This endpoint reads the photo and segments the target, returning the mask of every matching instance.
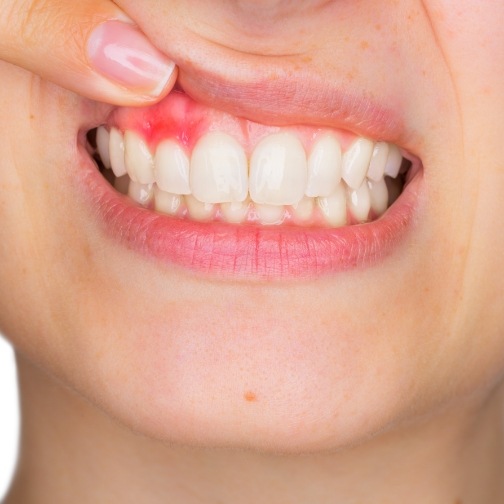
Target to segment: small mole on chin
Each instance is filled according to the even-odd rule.
[[[253,402],[257,401],[257,397],[255,393],[251,391],[247,391],[244,395],[244,399],[248,402]]]

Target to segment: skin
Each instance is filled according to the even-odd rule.
[[[351,86],[402,112],[405,126],[395,141],[424,162],[423,187],[417,220],[397,251],[377,266],[303,282],[259,284],[211,280],[141,256],[110,239],[84,204],[75,182],[77,134],[103,122],[111,106],[77,95],[28,71],[1,62],[0,171],[0,328],[17,350],[22,397],[23,439],[19,469],[6,504],[64,502],[258,502],[495,504],[504,500],[502,433],[502,382],[504,373],[502,233],[497,220],[503,209],[504,171],[500,136],[504,126],[504,6],[496,2],[433,0],[304,2],[301,10],[286,1],[218,1],[118,0],[116,4],[134,20],[153,43],[180,66],[180,80],[195,98],[205,103],[216,81],[198,78],[202,64],[211,61],[213,71],[231,81],[238,63],[243,75],[255,68],[293,79],[305,70],[334,85]],[[213,106],[255,119],[262,114],[230,85],[211,100]]]

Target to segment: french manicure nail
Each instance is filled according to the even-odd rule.
[[[90,62],[97,71],[106,77],[129,88],[147,93],[152,96],[158,96],[163,90],[175,69],[175,64],[149,42],[147,38],[133,25],[119,21],[108,21],[95,28],[88,40],[87,49]]]

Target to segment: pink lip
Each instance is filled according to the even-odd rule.
[[[129,199],[115,191],[101,175],[87,153],[82,149],[82,168],[75,180],[88,208],[92,209],[98,222],[114,240],[143,255],[199,273],[222,279],[237,279],[262,280],[312,278],[354,268],[368,267],[377,264],[395,250],[407,233],[415,213],[421,187],[422,171],[418,173],[408,185],[401,196],[383,217],[372,223],[339,228],[266,227],[249,225],[233,225],[217,222],[203,223],[173,218],[136,206]]]

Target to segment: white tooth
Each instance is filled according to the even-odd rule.
[[[367,173],[367,177],[372,180],[376,182],[383,179],[385,167],[387,162],[389,151],[389,147],[388,143],[384,142],[379,142],[375,145],[369,168]]]
[[[128,194],[130,179],[128,175],[124,175],[120,177],[116,177],[116,178],[114,182],[114,188],[120,193],[126,195]]]
[[[182,201],[182,196],[178,194],[175,194],[163,191],[156,187],[154,193],[155,209],[159,212],[166,214],[172,215],[176,215],[181,207]]]
[[[224,218],[227,222],[234,223],[241,223],[245,221],[249,210],[250,202],[246,201],[244,202],[237,202],[225,203],[221,204],[221,211]]]
[[[307,163],[305,150],[299,139],[292,133],[285,132],[272,134],[263,139],[255,148],[251,157],[250,168],[250,197],[256,203],[270,205],[294,205],[302,199],[305,191],[307,179]]]
[[[110,142],[110,134],[104,126],[99,126],[96,133],[96,138],[97,150],[103,164],[107,169],[111,167],[109,146]]]
[[[268,225],[272,225],[281,224],[284,219],[284,213],[285,211],[283,206],[276,205],[272,205],[256,204],[255,207],[257,214],[261,224]]]
[[[184,150],[176,141],[170,140],[165,140],[158,145],[155,157],[155,177],[157,186],[164,191],[176,194],[191,194],[189,183],[189,174],[190,162],[188,157]]]
[[[390,144],[389,147],[389,152],[388,157],[384,171],[386,176],[388,176],[392,178],[396,178],[399,173],[402,164],[403,158],[401,153],[399,149],[396,145]]]
[[[292,206],[292,211],[295,218],[301,221],[306,221],[310,219],[313,215],[315,200],[314,198],[304,197],[301,201],[296,204]]]
[[[371,207],[371,198],[369,189],[367,183],[363,183],[358,189],[347,188],[348,194],[348,205],[351,212],[357,221],[361,222],[365,222],[368,218]]]
[[[224,133],[213,132],[207,134],[200,139],[194,148],[191,157],[190,180],[191,193],[198,200],[209,203],[240,202],[246,199],[248,191],[247,159],[243,148],[234,138]]]
[[[191,195],[184,196],[187,207],[189,214],[193,219],[198,220],[208,220],[212,219],[215,213],[215,205],[210,203],[201,202]]]
[[[308,180],[305,194],[310,197],[323,196],[328,196],[335,190],[341,179],[342,162],[341,149],[339,142],[333,135],[328,134],[316,142],[308,159]]]
[[[364,138],[360,138],[354,142],[347,152],[343,156],[342,177],[350,188],[357,189],[361,186],[366,176],[370,163],[374,148],[374,142]]]
[[[371,180],[366,181],[368,186],[370,194],[371,208],[377,216],[381,216],[388,208],[388,190],[384,178],[376,182]]]
[[[344,226],[347,222],[347,216],[346,193],[345,187],[341,182],[337,187],[333,194],[327,197],[317,198],[318,205],[328,224],[334,227]]]
[[[127,131],[124,135],[125,153],[125,160],[127,169],[131,179],[142,184],[151,184],[155,182],[154,171],[154,164],[152,155],[148,147],[144,141],[139,135],[132,131]]]
[[[125,176],[127,172],[125,162],[125,152],[123,136],[121,132],[117,128],[112,128],[110,132],[109,154],[110,156],[111,167],[116,177],[120,177]]]
[[[154,194],[154,186],[151,184],[141,184],[137,182],[131,181],[129,185],[128,193],[129,197],[141,205],[146,206],[152,201]]]

